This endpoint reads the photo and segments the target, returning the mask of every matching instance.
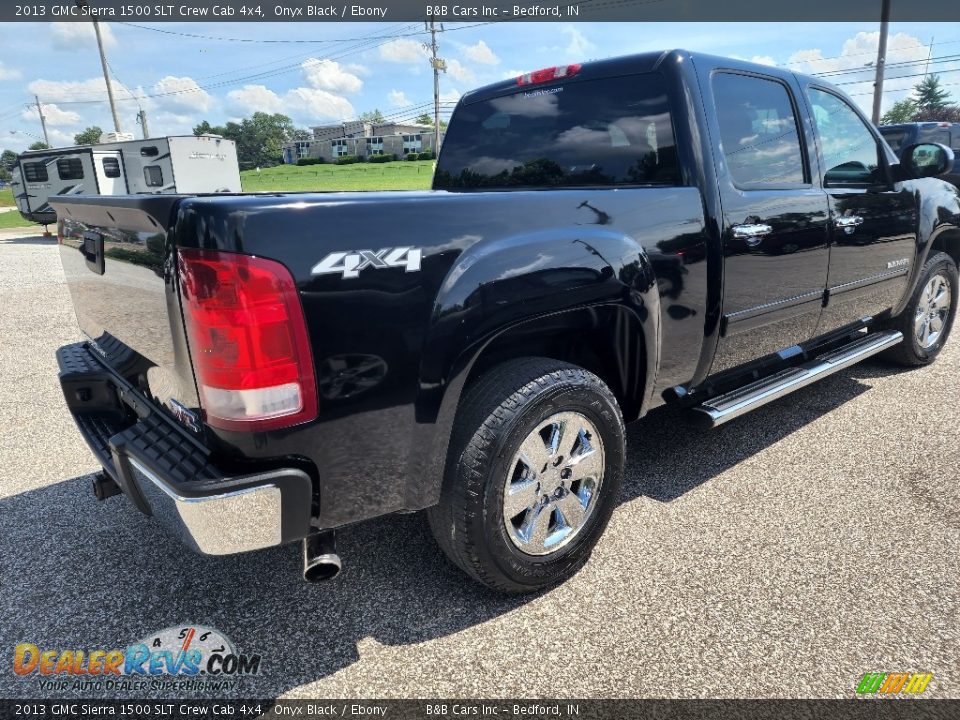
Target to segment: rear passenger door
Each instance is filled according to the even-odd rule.
[[[804,128],[795,86],[782,78],[741,71],[718,70],[711,75],[710,88],[715,118],[710,119],[723,219],[724,288],[721,335],[711,373],[720,372],[807,340],[815,334],[822,306],[828,268],[827,198],[811,170],[811,134]]]
[[[917,212],[915,199],[907,184],[891,182],[884,147],[877,132],[848,101],[830,89],[809,85],[806,90],[816,130],[824,188],[830,201],[831,221],[830,225],[831,243],[827,301],[817,332],[822,334],[878,314],[896,305],[906,290],[909,271],[915,258]]]

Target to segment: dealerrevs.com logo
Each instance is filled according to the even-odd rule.
[[[918,695],[924,692],[933,677],[933,673],[918,673],[896,672],[891,673],[877,672],[870,672],[863,675],[856,689],[857,695]]]
[[[20,643],[15,647],[13,669],[17,675],[38,678],[41,690],[103,690],[126,691],[167,690],[229,690],[238,686],[240,677],[258,675],[262,656],[238,652],[233,642],[218,630],[196,625],[165,628],[123,649],[115,648],[60,649],[41,648],[34,643]]]

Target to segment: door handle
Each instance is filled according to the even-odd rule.
[[[856,215],[837,216],[834,221],[835,228],[846,230],[850,234],[855,228],[863,223],[863,217]]]
[[[763,223],[748,223],[732,226],[733,238],[744,240],[748,246],[755,246],[759,244],[766,235],[770,234],[773,230],[771,226]]]

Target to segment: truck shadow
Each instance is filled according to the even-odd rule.
[[[261,675],[244,679],[235,689],[216,692],[216,696],[271,698],[349,667],[363,654],[375,653],[378,645],[402,646],[447,636],[514,611],[537,597],[504,597],[473,584],[449,564],[432,541],[423,515],[394,516],[342,530],[338,541],[345,568],[336,581],[312,586],[300,580],[300,546],[290,546],[236,557],[208,558],[189,553],[120,497],[97,503],[90,494],[90,476],[84,476],[0,500],[0,523],[7,543],[0,556],[4,581],[0,587],[0,635],[7,650],[24,641],[52,648],[122,648],[163,628],[199,624],[218,629],[234,641],[240,651],[262,655]],[[629,428],[629,455],[624,501],[645,495],[659,502],[669,502],[870,389],[846,372],[710,433],[681,424],[676,412],[662,411]],[[0,689],[6,697],[37,695],[36,677],[19,678],[8,672],[0,676]],[[869,377],[873,366],[858,367],[858,376]],[[115,697],[127,694],[115,691],[102,694]],[[53,698],[59,691],[40,693]]]

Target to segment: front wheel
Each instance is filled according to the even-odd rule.
[[[605,528],[619,496],[624,462],[624,425],[615,397],[599,378],[580,367],[542,358],[526,358],[507,362],[490,371],[465,393],[451,443],[451,453],[440,504],[427,513],[434,536],[452,561],[479,582],[502,591],[514,593],[531,592],[558,583],[575,573],[587,559]]]
[[[956,313],[958,298],[958,269],[950,255],[939,253],[929,259],[922,269],[915,291],[903,312],[891,321],[891,328],[902,331],[905,340],[886,352],[886,357],[892,361],[908,367],[922,366],[933,362],[948,338]]]

